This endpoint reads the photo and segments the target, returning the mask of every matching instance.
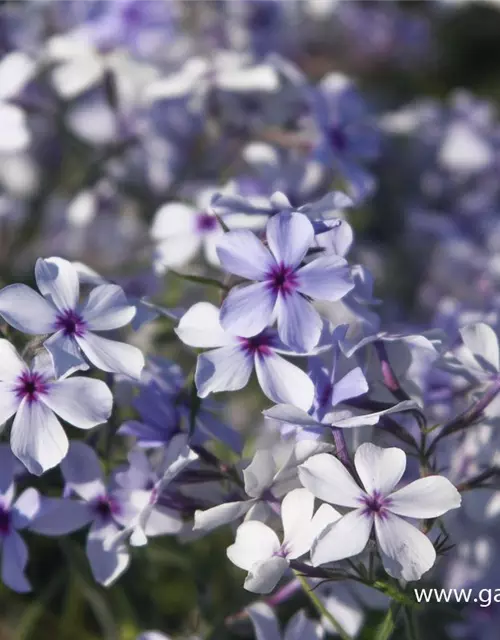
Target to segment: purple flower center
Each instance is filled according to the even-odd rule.
[[[24,371],[17,379],[14,389],[17,396],[21,400],[27,397],[27,400],[30,404],[38,400],[39,396],[48,393],[48,384],[46,379],[40,373],[29,371]]]
[[[116,499],[111,496],[107,495],[98,496],[93,505],[94,511],[101,519],[106,520],[110,520],[114,515],[118,515],[121,511],[120,505]]]
[[[297,276],[293,268],[280,263],[280,264],[272,268],[267,277],[271,290],[275,293],[281,293],[285,296],[292,293],[297,288],[298,282]]]
[[[9,534],[11,530],[11,514],[9,509],[2,504],[0,507],[0,535],[5,536]]]
[[[199,213],[196,218],[196,227],[199,233],[208,233],[213,231],[217,228],[218,224],[217,218],[215,216],[205,213]]]
[[[335,151],[343,152],[347,149],[348,143],[347,137],[343,131],[338,126],[334,126],[329,129],[328,135],[330,142]]]
[[[258,354],[264,356],[271,355],[272,351],[271,347],[273,346],[274,340],[274,336],[268,332],[265,331],[260,334],[249,338],[238,337],[238,338],[244,351],[249,354],[252,355]]]
[[[67,310],[58,314],[55,325],[57,330],[62,330],[65,336],[75,336],[81,337],[84,335],[86,327],[86,323],[80,315],[73,310]]]
[[[377,516],[382,519],[387,518],[387,507],[389,507],[391,503],[390,498],[383,496],[379,491],[375,491],[371,496],[367,495],[360,498],[361,503],[364,504],[363,515],[373,516]]]

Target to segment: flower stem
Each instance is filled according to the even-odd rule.
[[[345,631],[338,621],[334,617],[326,608],[314,590],[312,590],[305,577],[295,570],[295,574],[301,585],[303,590],[320,615],[324,616],[331,624],[342,640],[351,640],[350,636]]]
[[[390,606],[384,619],[377,629],[373,640],[389,640],[396,628],[396,621],[402,606],[399,602],[393,601]]]

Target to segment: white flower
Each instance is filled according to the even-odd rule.
[[[35,268],[35,277],[42,296],[24,284],[9,285],[0,291],[0,314],[8,324],[25,333],[37,335],[54,334],[43,343],[52,358],[57,378],[78,369],[88,369],[83,353],[94,366],[108,372],[120,373],[138,379],[144,365],[144,358],[140,350],[133,346],[104,338],[93,332],[117,329],[130,322],[136,312],[135,307],[129,304],[123,291],[119,286],[105,284],[94,288],[84,304],[79,303],[80,288],[78,274],[73,265],[64,259],[55,257],[46,259],[38,259]]]
[[[256,640],[321,640],[323,634],[320,625],[306,616],[304,610],[300,610],[291,618],[282,634],[279,628],[279,622],[272,608],[267,604],[263,602],[258,602],[253,604],[246,609],[254,627],[256,635]]]
[[[314,496],[305,489],[295,489],[284,498],[281,507],[281,515],[284,534],[281,544],[276,533],[267,525],[259,521],[246,521],[238,527],[234,544],[227,548],[227,556],[235,565],[248,571],[244,586],[247,590],[257,593],[267,593],[271,592],[287,569],[291,560],[299,558],[310,550],[312,540],[315,533],[338,519],[340,515],[330,507],[323,505],[313,518]]]
[[[397,491],[393,491],[406,469],[406,454],[399,448],[380,448],[370,443],[365,443],[358,448],[353,462],[365,489],[361,489],[341,462],[330,454],[319,454],[310,458],[299,469],[299,476],[303,485],[317,497],[327,502],[353,509],[336,522],[326,527],[312,544],[311,559],[315,566],[355,556],[364,550],[374,527],[378,545],[385,569],[389,575],[409,581],[418,579],[433,566],[437,554],[430,540],[420,531],[401,517],[420,518],[434,518],[460,506],[462,497],[449,480],[440,476],[430,476],[419,479]]]

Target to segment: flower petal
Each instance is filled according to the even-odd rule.
[[[137,347],[122,342],[110,340],[94,334],[88,331],[84,336],[75,338],[83,352],[96,367],[105,371],[115,373],[120,373],[126,376],[136,379],[140,379],[142,371],[144,367],[144,357],[141,351]]]
[[[180,202],[173,202],[162,206],[157,211],[154,216],[151,228],[151,237],[156,240],[161,240],[181,235],[188,235],[194,232],[195,228],[195,211],[193,207]]]
[[[388,574],[395,578],[410,581],[419,580],[425,572],[433,566],[436,558],[436,553],[434,547],[428,538],[415,527],[397,516],[389,513],[385,518],[375,518],[375,528],[378,545],[380,550],[384,567]]]
[[[399,515],[414,518],[432,518],[441,516],[449,510],[459,508],[461,504],[461,495],[451,482],[447,478],[440,476],[428,476],[417,480],[390,495],[391,503],[389,507],[390,511]]]
[[[66,535],[80,529],[85,526],[93,519],[93,515],[92,511],[87,504],[78,500],[64,499],[43,497],[41,503],[39,511],[29,526],[29,530],[42,535],[49,536],[57,536]]]
[[[36,263],[35,268],[35,277],[38,288],[44,297],[56,307],[60,311],[75,309],[78,303],[79,295],[79,283],[78,272],[70,262],[61,258],[55,257],[45,259],[39,258]]]
[[[214,392],[239,390],[246,386],[250,377],[253,367],[253,360],[251,356],[244,353],[240,346],[219,348],[200,355],[198,358],[195,375],[195,381],[199,397],[203,398]]]
[[[312,261],[297,271],[296,275],[298,279],[298,290],[304,294],[316,299],[334,302],[344,297],[354,286],[347,263],[344,259],[337,256],[323,256]]]
[[[124,545],[120,543],[110,545],[108,541],[113,539],[119,531],[117,526],[113,523],[102,525],[94,522],[90,529],[87,540],[86,549],[94,579],[100,584],[104,586],[110,586],[127,569],[130,559],[128,551]]]
[[[11,589],[19,593],[25,593],[31,591],[31,586],[24,573],[28,560],[28,550],[24,541],[18,533],[14,530],[3,539],[2,560],[2,568],[1,570],[3,583]]]
[[[310,524],[313,516],[314,504],[314,495],[306,489],[294,489],[287,494],[284,498],[281,505],[281,515],[284,533],[283,544],[287,550],[286,557],[289,559],[294,559],[303,555],[309,551],[312,544]]]
[[[63,380],[52,382],[47,393],[41,396],[41,401],[60,417],[74,426],[84,429],[88,429],[105,422],[110,417],[113,403],[113,396],[107,385],[102,381],[94,379],[81,377],[74,377]]]
[[[279,556],[275,556],[254,564],[250,569],[244,584],[245,589],[254,593],[267,594],[273,590],[289,566],[285,558]]]
[[[28,367],[15,348],[8,340],[0,339],[0,380],[7,382],[14,382]]]
[[[355,367],[339,380],[334,383],[331,400],[332,407],[345,400],[357,397],[367,392],[369,388],[368,383],[360,367]]]
[[[4,424],[5,422],[15,414],[19,407],[20,401],[15,392],[13,391],[11,383],[0,382],[0,425]]]
[[[89,365],[85,360],[81,351],[77,343],[72,337],[64,335],[64,331],[58,331],[44,342],[44,346],[50,355],[54,371],[56,378],[67,376],[79,370],[89,370]]]
[[[333,455],[325,453],[320,453],[308,459],[298,467],[299,478],[303,486],[320,499],[331,504],[356,508],[360,506],[360,499],[364,494],[342,463]]]
[[[17,529],[23,529],[27,527],[40,511],[42,498],[39,492],[31,487],[24,490],[22,494],[16,500],[12,508],[12,524]]]
[[[313,417],[301,409],[289,404],[280,404],[263,411],[263,414],[266,418],[298,426],[316,428],[318,427],[325,428],[323,424]]]
[[[280,292],[276,302],[278,333],[281,340],[292,349],[298,352],[307,352],[313,349],[317,345],[321,335],[323,324],[319,315],[310,302],[297,292],[293,292],[285,296]]]
[[[403,450],[395,447],[387,448],[381,448],[371,443],[364,443],[357,448],[354,458],[354,463],[359,476],[367,493],[372,494],[376,491],[380,492],[384,496],[391,492],[401,479],[406,467],[406,455]]]
[[[276,534],[272,529],[263,523],[258,521],[246,521],[239,526],[236,532],[236,538],[234,544],[228,547],[226,553],[230,561],[237,566],[248,571],[255,564],[271,558],[280,548],[280,543]]]
[[[223,269],[228,272],[250,280],[260,281],[265,279],[267,275],[276,264],[272,256],[255,234],[248,230],[239,230],[226,233],[219,241],[217,247],[217,253]]]
[[[39,335],[53,332],[56,319],[56,309],[39,294],[29,287],[22,284],[12,284],[0,290],[0,316],[10,325],[18,330],[28,334]]]
[[[221,326],[219,320],[219,309],[213,304],[206,302],[200,302],[193,305],[181,318],[175,332],[183,343],[196,348],[213,348],[225,346],[234,343],[234,338],[227,334]]]
[[[495,331],[489,326],[484,323],[476,323],[461,328],[460,333],[465,345],[471,352],[479,363],[481,367],[493,372],[498,372],[500,369],[500,357],[498,340]]]
[[[224,503],[205,510],[196,510],[194,517],[194,524],[193,529],[208,532],[213,530],[221,526],[234,521],[245,515],[254,503],[254,501],[243,501]]]
[[[223,302],[220,313],[220,323],[225,330],[237,336],[250,337],[260,333],[270,324],[277,296],[271,291],[266,283],[258,283],[246,286],[233,288]]]
[[[36,401],[29,403],[25,398],[21,403],[12,426],[10,440],[13,454],[25,465],[29,472],[35,475],[39,475],[59,464],[66,455],[68,450],[68,439],[60,423],[52,411],[44,404]]]
[[[367,545],[373,525],[373,517],[370,515],[363,515],[362,509],[357,509],[344,515],[341,519],[326,527],[323,531],[313,543],[312,547],[311,556],[312,564],[316,566],[354,556],[362,552]]]
[[[84,320],[86,321],[88,329],[100,331],[112,330],[123,326],[127,324],[132,320],[136,313],[136,307],[130,304],[122,288],[117,285],[109,284],[103,284],[96,287],[91,291],[87,300],[81,312]]]
[[[257,640],[281,640],[281,633],[279,628],[278,621],[271,607],[267,604],[263,602],[256,602],[246,608],[246,610],[252,622]]]
[[[315,390],[313,383],[306,373],[296,366],[271,351],[265,354],[257,353],[255,359],[256,374],[262,389],[267,397],[277,403],[292,404],[306,411],[310,408],[313,402]]]
[[[95,452],[91,447],[84,443],[79,441],[72,441],[67,455],[61,464],[61,471],[64,479],[68,487],[74,491],[86,501],[90,501],[106,492],[100,463]]]
[[[266,235],[269,247],[277,262],[289,267],[295,268],[301,263],[312,243],[314,239],[314,230],[312,224],[306,216],[300,213],[294,212],[282,212],[270,219],[267,225],[266,231]]]

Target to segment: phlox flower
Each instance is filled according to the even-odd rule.
[[[256,520],[246,521],[238,527],[234,544],[227,548],[227,557],[237,566],[248,571],[244,585],[245,589],[257,593],[268,593],[272,591],[289,566],[290,561],[298,558],[307,553],[310,549],[315,533],[341,517],[332,507],[320,508],[313,517],[314,497],[308,490],[296,489],[286,495],[281,505],[281,515],[284,535],[282,543],[275,532],[268,525]]]
[[[289,621],[283,633],[281,633],[279,626],[279,622],[272,608],[267,604],[263,602],[258,602],[251,605],[246,609],[253,624],[256,636],[256,640],[321,640],[324,635],[320,625],[307,617],[303,610],[299,610]]]
[[[373,529],[385,570],[393,577],[410,581],[417,580],[434,565],[436,554],[434,547],[425,534],[404,519],[406,517],[419,519],[439,517],[448,511],[460,507],[462,497],[449,480],[441,476],[429,476],[421,478],[398,490],[394,491],[406,468],[406,454],[399,448],[380,448],[370,443],[364,443],[357,449],[354,459],[354,465],[364,488],[361,488],[341,462],[330,454],[319,454],[310,458],[299,469],[299,476],[303,485],[317,497],[326,502],[352,509],[337,521],[326,526],[312,544],[311,559],[314,566],[332,562],[357,555],[365,549]]]
[[[53,334],[43,343],[53,360],[55,370],[58,377],[75,370],[88,368],[84,355],[96,367],[109,372],[120,373],[139,379],[144,363],[142,352],[134,346],[104,338],[93,332],[117,329],[130,322],[136,313],[135,307],[129,304],[121,288],[116,285],[103,285],[94,287],[85,303],[79,304],[80,285],[77,271],[71,263],[61,258],[54,257],[46,259],[38,259],[35,268],[35,278],[41,295],[22,283],[10,285],[0,290],[0,314],[8,324],[25,333],[38,335]]]
[[[347,263],[344,259],[334,255],[327,255],[313,260],[304,266],[300,266],[314,240],[314,228],[306,216],[296,212],[281,212],[269,220],[266,229],[267,247],[250,231],[242,230],[227,232],[220,241],[217,250],[222,267],[228,272],[256,282],[247,286],[239,286],[232,288],[221,306],[220,323],[225,330],[237,336],[250,337],[257,335],[276,320],[279,337],[290,348],[297,351],[310,351],[319,341],[323,325],[322,319],[309,300],[314,299],[335,301],[340,299],[353,288]]]
[[[38,475],[55,466],[66,456],[68,449],[68,439],[60,422],[58,416],[73,426],[83,429],[88,429],[105,422],[111,414],[113,399],[111,392],[104,382],[90,378],[76,377],[56,380],[47,353],[35,358],[31,366],[27,365],[8,341],[1,339],[0,344],[0,423],[4,423],[10,418],[15,415],[10,434],[10,443],[13,452],[32,474]]]

